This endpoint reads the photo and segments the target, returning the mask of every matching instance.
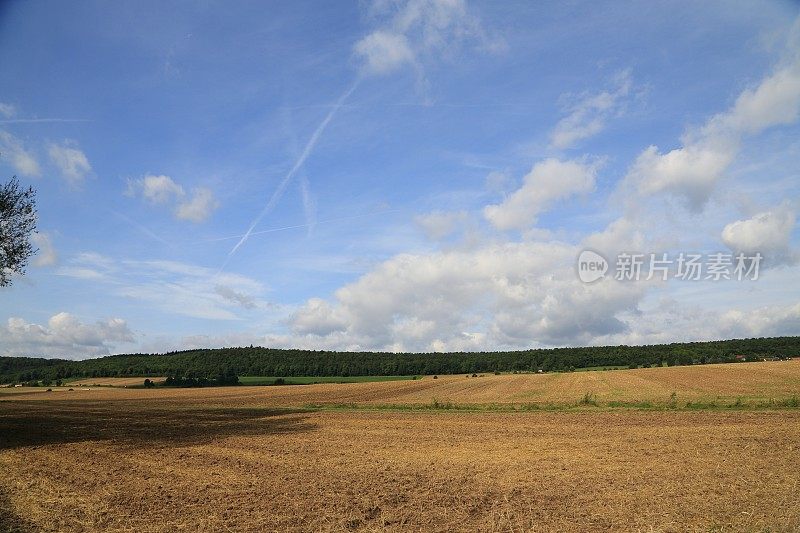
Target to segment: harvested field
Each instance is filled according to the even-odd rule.
[[[800,526],[800,508],[792,504],[800,481],[800,414],[796,412],[582,412],[578,413],[312,412],[251,408],[210,407],[199,410],[168,401],[64,402],[3,402],[0,406],[0,422],[5,430],[0,452],[2,499],[1,529],[60,531],[129,530],[341,530],[363,528],[508,531],[529,530],[754,530],[793,531]]]
[[[797,531],[800,527],[800,508],[793,503],[800,487],[800,409],[658,410],[588,408],[525,412],[477,412],[339,409],[327,411],[298,407],[308,401],[341,403],[343,398],[370,404],[397,402],[398,395],[424,402],[426,393],[457,390],[461,401],[511,401],[526,391],[519,379],[573,379],[573,374],[546,376],[494,376],[361,384],[151,390],[111,388],[2,395],[0,409],[0,531],[307,531],[381,530],[490,531]],[[641,385],[641,375],[656,383],[683,383],[684,394],[717,395],[704,381],[715,378],[723,394],[772,395],[798,393],[790,385],[796,362],[653,370],[668,376],[654,379],[650,370],[596,373],[629,381],[611,381],[614,388],[625,382]],[[750,388],[730,378],[727,368],[755,370]],[[705,379],[692,376],[691,370],[701,371]],[[765,372],[776,382],[765,385]]]
[[[119,387],[142,386],[145,378],[143,377],[125,377],[121,378],[109,377],[99,377],[97,378],[85,378],[74,380],[75,381],[70,380],[66,385],[73,386],[112,386]],[[166,377],[150,377],[149,379],[157,383],[165,381]]]
[[[434,402],[468,405],[505,404],[555,406],[576,405],[588,392],[596,403],[607,406],[609,402],[649,402],[654,406],[663,406],[672,403],[682,406],[689,402],[716,402],[730,404],[738,401],[747,404],[800,397],[800,360],[789,361],[603,371],[577,372],[573,373],[484,375],[474,378],[463,375],[428,377],[419,380],[290,386],[213,388],[201,393],[233,407],[241,402],[259,406],[296,407],[326,405],[428,405]],[[199,393],[185,389],[169,389],[145,391],[118,389],[73,390],[86,399],[137,399],[147,395],[193,402]],[[48,395],[40,395],[41,388],[27,389],[5,389],[21,399],[21,393],[34,392],[37,399],[71,399],[75,398],[61,388]]]

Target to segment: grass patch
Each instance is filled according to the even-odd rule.
[[[479,404],[457,403],[433,399],[428,403],[393,403],[375,404],[353,403],[311,403],[303,405],[303,409],[316,410],[406,411],[420,411],[443,412],[451,411],[468,412],[525,412],[546,411],[551,412],[584,411],[587,406],[604,410],[694,411],[701,410],[752,410],[795,409],[800,408],[800,398],[796,397],[747,403],[738,398],[734,401],[727,403],[716,400],[679,403],[670,401],[657,403],[649,401],[615,401],[601,402],[588,392],[579,402],[573,403],[487,403]]]
[[[239,378],[241,385],[274,385],[277,379],[284,380],[279,384],[292,385],[301,385],[325,383],[353,383],[394,381],[419,379],[419,376],[412,376],[349,376],[345,377],[339,376],[295,376],[291,377],[279,376],[242,376]]]
[[[583,406],[598,406],[598,403],[594,394],[590,392],[586,392],[583,397],[579,400],[578,405]]]

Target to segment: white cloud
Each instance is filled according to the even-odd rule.
[[[219,208],[219,203],[210,189],[202,187],[192,189],[191,197],[187,198],[184,188],[170,177],[165,175],[155,175],[149,174],[140,179],[129,180],[125,194],[132,197],[139,195],[149,203],[155,205],[174,205],[173,214],[178,219],[199,223],[205,221],[215,209]]]
[[[11,104],[5,103],[0,102],[0,115],[6,118],[10,118],[15,116],[17,111],[15,106]]]
[[[81,184],[84,180],[86,176],[91,170],[91,166],[85,154],[71,141],[65,141],[62,145],[50,144],[48,148],[48,153],[50,158],[53,163],[59,170],[63,177],[73,186]]]
[[[592,192],[595,186],[596,166],[576,161],[562,161],[555,159],[548,159],[536,164],[524,178],[523,186],[513,193],[500,204],[487,206],[484,210],[484,216],[497,228],[502,230],[523,229],[533,224],[539,214],[549,208],[552,203],[574,195]]]
[[[76,359],[109,354],[115,347],[117,343],[129,343],[135,341],[135,337],[124,319],[112,318],[91,323],[83,323],[76,317],[63,311],[51,317],[46,325],[30,323],[21,318],[15,317],[9,318],[5,326],[0,326],[0,353],[9,356],[38,356]]]
[[[214,196],[212,190],[205,188],[197,188],[193,190],[191,199],[180,202],[176,208],[175,215],[178,219],[199,223],[205,221],[211,214],[215,210],[219,207],[219,203]]]
[[[737,147],[730,143],[720,143],[716,146],[710,144],[690,145],[661,154],[655,146],[650,146],[639,155],[629,172],[628,178],[636,180],[639,184],[639,192],[650,195],[662,192],[672,193],[684,197],[692,210],[699,211],[710,196],[716,184],[735,157]]]
[[[738,97],[732,110],[718,118],[725,126],[742,133],[754,134],[773,126],[790,124],[796,121],[800,112],[800,59],[782,68],[778,69],[774,74],[764,80],[756,87],[746,90]]]
[[[789,245],[796,218],[795,213],[786,205],[774,209],[759,213],[748,219],[735,221],[726,225],[721,234],[722,241],[734,252],[742,252],[750,254],[760,252],[768,259],[779,262],[789,260],[791,255]]]
[[[183,188],[170,177],[165,175],[157,175],[147,174],[143,178],[135,180],[129,180],[126,195],[131,196],[135,196],[139,193],[147,201],[152,204],[165,204],[176,199],[181,197],[185,194]]]
[[[429,239],[434,240],[440,240],[445,238],[457,231],[457,229],[465,223],[468,217],[466,211],[450,212],[445,212],[437,211],[431,213],[415,216],[414,221],[424,232]]]
[[[569,115],[558,122],[551,133],[551,144],[555,147],[561,149],[569,148],[581,140],[595,135],[604,128],[609,118],[621,111],[622,100],[630,93],[631,87],[630,71],[624,71],[615,76],[613,89],[593,94],[583,94],[568,106]]]
[[[163,312],[204,319],[221,320],[237,320],[241,311],[270,306],[259,298],[265,289],[261,283],[250,278],[232,273],[219,273],[213,269],[175,261],[114,260],[94,253],[84,253],[70,258],[57,272],[59,275],[103,285],[113,294],[144,302]]]
[[[498,51],[504,48],[502,40],[489,37],[477,18],[469,12],[464,0],[410,0],[398,3],[374,2],[371,11],[373,16],[382,19],[380,27],[355,43],[353,49],[362,66],[362,72],[366,74],[388,74],[406,66],[412,65],[418,68],[426,59],[452,55],[466,41],[474,41],[478,47],[491,51]]]
[[[337,315],[333,308],[324,300],[317,298],[312,298],[308,300],[304,306],[294,313],[290,319],[293,331],[298,334],[305,335],[328,335],[337,331],[340,331],[346,327],[346,322],[342,317]]]
[[[24,176],[37,177],[41,176],[41,170],[38,161],[30,151],[26,150],[21,141],[17,138],[9,133],[4,131],[0,131],[0,159],[8,159],[10,163],[17,173]]]
[[[403,350],[481,349],[588,341],[593,336],[623,331],[629,326],[616,318],[617,313],[635,308],[644,288],[640,286],[609,281],[589,285],[581,283],[573,271],[577,247],[559,243],[526,242],[486,245],[470,250],[451,250],[422,255],[401,254],[383,263],[362,277],[335,292],[335,304],[312,298],[289,320],[295,335],[312,335],[319,342],[361,348]]]
[[[33,261],[33,265],[38,267],[51,266],[56,264],[58,257],[49,234],[45,232],[39,232],[32,235],[32,243],[39,249]]]
[[[745,137],[758,133],[770,127],[794,123],[800,112],[800,56],[793,56],[791,61],[779,67],[770,75],[764,78],[756,87],[743,91],[729,110],[712,117],[701,128],[685,133],[681,147],[662,154],[655,145],[649,147],[637,158],[626,179],[635,184],[639,192],[646,195],[666,192],[686,199],[691,210],[699,212],[705,204],[719,181],[735,158]]]
[[[723,314],[720,323],[721,338],[730,338],[795,335],[800,334],[800,303],[787,306],[764,306],[751,311],[731,310]]]
[[[376,31],[361,39],[354,47],[355,54],[363,59],[365,71],[372,74],[386,74],[396,70],[405,64],[413,64],[415,60],[414,54],[411,50],[407,40],[404,35],[383,31]]]
[[[705,309],[692,305],[683,304],[673,299],[665,298],[654,307],[626,318],[636,325],[629,330],[621,333],[595,337],[590,343],[594,345],[614,345],[623,344],[632,345],[758,337],[796,335],[800,334],[800,303],[784,305],[769,305],[757,306],[750,309],[738,308],[721,311]]]

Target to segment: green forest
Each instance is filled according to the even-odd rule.
[[[175,378],[213,379],[221,375],[252,376],[351,376],[455,374],[481,372],[536,372],[569,371],[589,367],[682,365],[735,362],[800,356],[800,336],[635,346],[610,346],[539,349],[498,352],[439,353],[340,352],[245,347],[191,350],[156,354],[124,354],[78,361],[22,357],[0,357],[0,383],[16,383],[40,380],[60,380],[80,377],[169,376]]]

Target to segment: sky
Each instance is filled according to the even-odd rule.
[[[791,1],[505,2],[447,0],[246,2],[198,1],[12,1],[0,2],[0,180],[16,177],[36,189],[38,213],[37,256],[11,286],[0,289],[0,355],[83,358],[109,354],[250,345],[339,350],[456,351],[671,342],[800,334],[800,19],[800,5]],[[664,275],[625,276],[622,256],[641,258],[648,273],[656,256],[670,265]],[[590,282],[582,278],[578,258],[586,249],[607,262],[605,274]],[[698,280],[680,277],[679,258],[697,253],[704,269]],[[737,257],[750,261],[750,276],[736,277]],[[713,254],[726,273],[713,276]]]

